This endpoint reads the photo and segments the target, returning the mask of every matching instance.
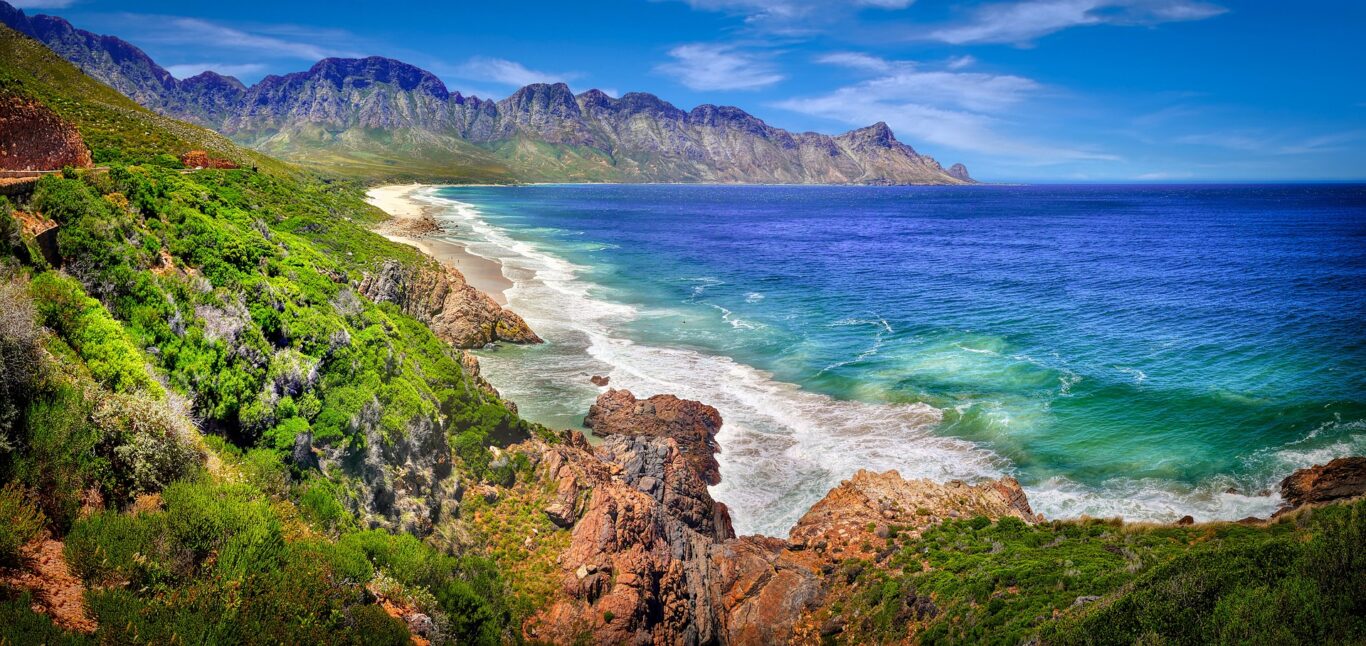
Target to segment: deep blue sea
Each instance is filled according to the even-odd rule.
[[[1036,509],[1051,517],[1102,516],[1168,520],[1188,514],[1204,519],[1267,515],[1278,505],[1274,484],[1295,468],[1366,449],[1366,187],[1337,185],[1209,186],[760,187],[649,185],[431,188],[423,198],[443,204],[448,237],[504,264],[510,303],[549,343],[480,352],[486,375],[530,417],[556,427],[576,427],[599,391],[588,380],[597,373],[641,396],[665,392],[710,403],[722,411],[722,482],[712,493],[731,506],[738,531],[783,535],[808,506],[858,468],[896,469],[908,477],[973,479],[1011,473],[1023,483]]]

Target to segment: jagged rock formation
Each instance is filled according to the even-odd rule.
[[[674,439],[685,458],[708,486],[720,483],[719,465],[714,456],[721,450],[714,439],[722,423],[719,412],[713,407],[694,401],[680,399],[672,395],[658,395],[638,401],[630,391],[613,389],[602,394],[590,408],[584,424],[600,436],[626,435],[631,436],[666,437]]]
[[[91,34],[50,15],[29,17],[0,1],[0,20],[44,43],[94,77],[158,112],[219,130],[239,142],[285,157],[315,159],[320,149],[336,155],[378,151],[435,166],[458,165],[465,174],[514,180],[650,181],[681,182],[883,184],[961,184],[973,182],[961,164],[946,171],[935,160],[896,140],[887,125],[880,123],[837,136],[790,132],[772,126],[736,107],[704,105],[686,112],[649,93],[629,93],[615,99],[596,89],[575,95],[565,84],[532,84],[497,102],[453,93],[432,73],[399,61],[378,57],[322,60],[307,71],[267,77],[249,88],[233,78],[209,72],[178,81],[137,48],[114,37]]]
[[[499,341],[518,343],[540,343],[541,339],[533,332],[521,317],[501,306],[486,294],[469,285],[460,271],[447,267],[410,267],[395,260],[385,261],[378,271],[365,276],[358,288],[359,292],[374,302],[392,302],[405,312],[427,324],[438,337],[460,348],[475,348]]]
[[[1320,503],[1366,495],[1366,457],[1353,456],[1334,459],[1325,465],[1317,465],[1296,471],[1280,482],[1281,494],[1286,504],[1284,511],[1308,504]]]
[[[793,529],[789,540],[759,536],[735,537],[724,505],[713,500],[705,487],[706,462],[684,451],[678,438],[711,437],[722,422],[712,407],[666,395],[638,401],[629,392],[612,390],[601,395],[590,414],[595,433],[608,435],[600,447],[591,447],[578,432],[566,432],[562,443],[538,446],[541,482],[553,481],[556,493],[544,512],[558,525],[573,532],[569,547],[560,555],[561,584],[554,600],[523,627],[529,639],[559,643],[586,639],[595,643],[666,644],[765,644],[813,641],[818,636],[811,617],[837,600],[831,591],[841,583],[829,576],[844,559],[869,557],[864,546],[881,545],[889,524],[916,533],[946,518],[982,515],[993,519],[1011,515],[1031,523],[1037,520],[1017,482],[1009,478],[977,485],[903,480],[898,474],[861,471],[819,501]],[[923,598],[911,612],[933,615],[933,603]],[[709,451],[714,444],[693,439],[692,449]]]
[[[0,92],[0,170],[56,170],[65,166],[88,167],[92,164],[91,154],[76,128],[42,104],[11,94]]]
[[[968,172],[966,166],[961,163],[955,163],[947,171],[949,175],[965,182],[969,182],[973,181]]]

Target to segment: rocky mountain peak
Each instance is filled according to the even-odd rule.
[[[951,176],[960,180],[969,182],[974,181],[970,176],[966,167],[966,166],[961,163],[954,163],[946,172]]]
[[[899,143],[890,128],[885,122],[880,121],[872,125],[848,132],[838,137],[855,143],[883,148],[890,148],[894,145]]]
[[[349,84],[353,87],[364,87],[366,83],[378,83],[391,84],[406,92],[419,90],[445,101],[449,95],[447,88],[436,76],[425,70],[401,61],[377,56],[363,58],[326,58],[315,64],[306,74],[311,77],[327,80],[339,89]]]
[[[245,92],[248,87],[235,77],[222,75],[211,70],[207,70],[196,75],[180,81],[181,86],[230,89]]]

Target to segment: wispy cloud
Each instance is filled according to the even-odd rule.
[[[1162,23],[1205,19],[1227,12],[1222,6],[1196,0],[1019,0],[985,5],[976,9],[967,21],[931,29],[922,37],[951,44],[1002,43],[1024,46],[1041,37],[1073,27],[1104,25],[1150,25]]]
[[[197,52],[247,52],[257,59],[290,59],[314,61],[330,57],[360,57],[367,54],[347,48],[340,48],[329,44],[339,42],[356,42],[357,38],[337,30],[322,30],[292,25],[275,25],[231,26],[198,18],[147,14],[120,14],[121,35],[136,43],[148,43],[190,48]]]
[[[257,63],[250,63],[234,64],[214,62],[191,63],[171,65],[166,68],[176,79],[185,79],[210,70],[222,75],[235,77],[239,76],[259,73],[265,69],[265,65]]]
[[[873,72],[873,77],[819,96],[793,98],[775,103],[776,107],[857,126],[884,120],[906,139],[950,147],[961,150],[1015,158],[1031,164],[1042,164],[1081,160],[1114,160],[1114,155],[1018,139],[1002,133],[1003,116],[1043,88],[1037,82],[1020,76],[957,71],[927,67],[908,61],[892,61],[864,55],[823,56],[820,62]]]
[[[496,83],[509,86],[520,87],[534,83],[551,82],[565,82],[580,78],[581,74],[574,72],[550,72],[531,69],[518,62],[500,58],[478,56],[472,58],[450,70],[452,75],[462,78]]]
[[[1241,153],[1253,153],[1266,156],[1277,155],[1304,155],[1337,152],[1349,149],[1349,144],[1366,138],[1366,130],[1350,130],[1330,133],[1305,136],[1286,133],[1269,133],[1258,131],[1196,133],[1177,137],[1173,140],[1179,144],[1213,147]]]
[[[708,43],[692,43],[678,46],[670,50],[669,55],[673,60],[656,66],[655,71],[671,76],[687,87],[696,90],[752,90],[774,85],[786,77],[778,72],[767,54],[748,50],[734,44]]]
[[[892,11],[904,9],[913,4],[913,0],[683,0],[696,10],[720,12],[743,17],[746,24],[761,31],[789,35],[813,32],[848,19],[865,10],[877,10]]]
[[[21,9],[44,9],[65,8],[74,4],[76,0],[9,0],[10,4]]]

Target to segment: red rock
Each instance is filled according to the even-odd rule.
[[[44,105],[12,94],[0,92],[0,170],[58,170],[66,166],[86,168],[92,165],[90,152],[76,128]]]
[[[199,150],[192,150],[182,155],[180,161],[188,168],[225,169],[235,169],[240,167],[237,164],[229,160],[211,157],[205,151]]]
[[[716,408],[691,400],[684,400],[672,395],[658,395],[639,401],[630,391],[611,389],[599,396],[583,423],[598,436],[622,435],[628,436],[667,437],[676,440],[681,452],[707,485],[720,484],[719,466],[714,454],[721,452],[714,438],[723,423]]]

